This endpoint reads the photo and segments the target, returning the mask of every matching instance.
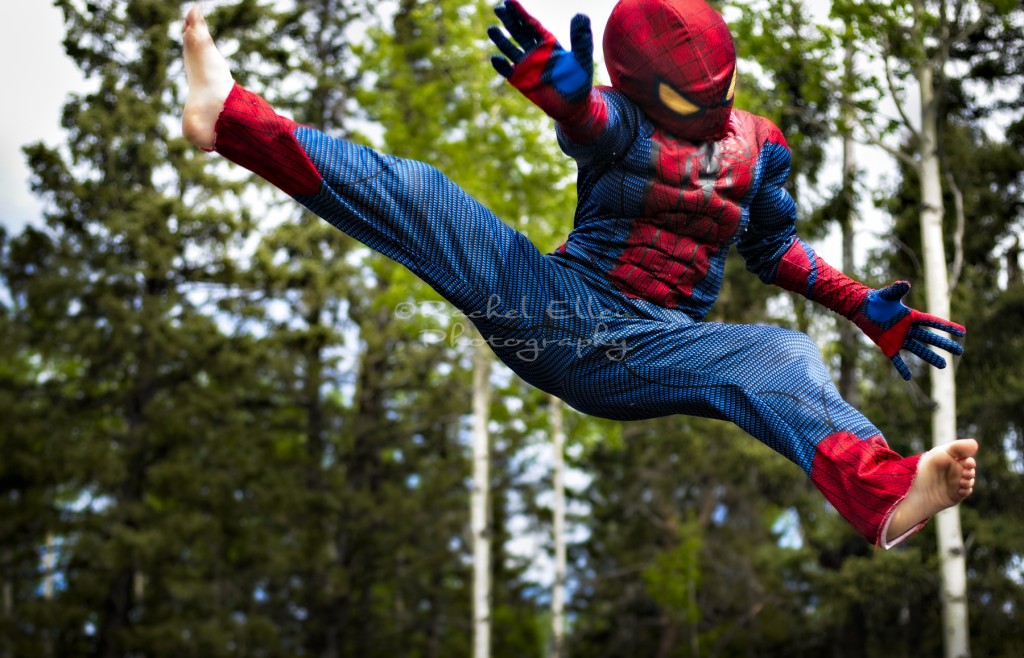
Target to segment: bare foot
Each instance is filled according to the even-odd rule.
[[[976,463],[974,456],[978,449],[978,443],[973,439],[961,439],[932,449],[922,455],[917,468],[917,474],[906,497],[899,504],[893,513],[887,535],[887,541],[891,542],[924,521],[943,510],[956,505],[972,493],[975,481]]]
[[[196,146],[208,150],[213,148],[215,141],[215,125],[225,102],[234,85],[229,65],[214,43],[204,16],[199,6],[195,5],[187,13],[183,29],[184,63],[189,92],[183,111],[182,121],[183,133],[187,140]]]

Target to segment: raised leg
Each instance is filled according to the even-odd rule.
[[[502,360],[528,381],[549,392],[557,392],[574,353],[569,345],[579,332],[558,326],[551,311],[561,313],[579,303],[589,308],[590,290],[573,274],[544,257],[526,237],[509,227],[435,168],[425,163],[388,156],[295,122],[278,114],[263,98],[233,83],[226,61],[216,49],[199,9],[193,9],[186,20],[185,57],[191,90],[182,123],[186,137],[199,147],[211,149],[266,179],[337,228],[411,270],[476,324]]]
[[[606,342],[619,345],[620,360],[596,350],[570,372],[569,402],[587,413],[619,419],[636,419],[680,413],[729,420],[801,467],[838,511],[868,541],[885,546],[895,545],[913,534],[931,516],[965,498],[974,482],[973,441],[955,444],[950,452],[937,449],[922,456],[903,457],[891,450],[877,428],[841,398],[821,360],[817,346],[804,334],[772,327],[691,322],[625,321],[608,326]]]

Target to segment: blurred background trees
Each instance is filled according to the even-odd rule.
[[[175,122],[184,94],[178,28],[187,3],[144,0],[62,0],[68,54],[91,80],[91,92],[69,96],[64,112],[65,143],[25,147],[46,217],[18,233],[0,232],[0,624],[0,656],[199,656],[446,657],[471,654],[470,429],[474,343],[467,324],[416,279],[240,172],[185,145]],[[725,423],[676,417],[619,425],[566,412],[569,558],[564,656],[937,656],[943,644],[935,536],[927,529],[905,548],[878,554],[845,526],[794,466]],[[572,164],[557,151],[550,122],[492,72],[484,31],[494,21],[487,3],[471,1],[242,0],[215,4],[209,17],[239,79],[300,121],[401,156],[429,160],[547,251],[570,229],[575,196]],[[968,37],[952,44],[936,84],[953,317],[968,323],[967,351],[958,368],[960,435],[978,437],[983,447],[977,492],[962,512],[971,648],[977,656],[1020,656],[1024,593],[1024,378],[1024,286],[1020,258],[1024,118],[1020,111],[1024,19],[1016,2],[935,3],[929,15],[970,25]],[[885,69],[867,60],[868,38],[903,44],[898,6],[885,30],[864,28],[880,7],[866,2],[837,3],[833,19],[798,0],[753,0],[726,6],[743,62],[738,105],[776,120],[795,150],[793,188],[806,234],[830,244],[857,235],[854,274],[876,286],[899,277],[917,281],[914,302],[923,300],[917,169],[867,145],[878,141],[912,153],[915,139],[875,91],[886,88]],[[552,570],[549,400],[496,364],[487,426],[490,434],[491,652],[493,656],[547,656],[552,647],[549,606]],[[730,264],[715,321],[778,323],[812,333],[835,372],[898,451],[920,451],[930,443],[928,371],[906,386],[868,345],[845,339],[833,316],[756,281],[736,258]],[[839,158],[846,137],[857,142],[853,171]]]

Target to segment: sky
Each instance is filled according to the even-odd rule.
[[[41,205],[29,191],[29,173],[21,147],[40,141],[53,146],[61,141],[60,116],[68,91],[84,89],[84,84],[75,66],[64,55],[62,46],[63,28],[60,12],[47,0],[22,0],[8,9],[17,20],[0,20],[0,89],[8,90],[7,99],[0,107],[0,224],[11,230],[17,230],[27,222],[39,220]]]

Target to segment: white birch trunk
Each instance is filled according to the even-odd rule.
[[[2,608],[4,616],[9,617],[13,616],[14,594],[13,582],[10,580],[4,580],[2,587]],[[10,552],[5,550],[3,564],[5,565],[11,562]]]
[[[852,110],[843,109],[846,131],[843,137],[842,193],[845,204],[845,216],[840,218],[842,238],[842,271],[852,277],[855,271],[854,250],[854,226],[857,210],[855,206],[857,196],[855,188],[856,176],[855,143],[850,126],[853,121]],[[845,401],[854,407],[858,407],[860,403],[856,367],[859,330],[850,322],[840,321],[839,330],[841,349],[841,366],[839,380],[839,391]],[[855,45],[852,37],[848,37],[845,44],[844,63],[844,108],[848,108],[854,102],[850,90],[855,75],[854,64]]]
[[[565,466],[564,459],[565,429],[562,402],[556,397],[550,396],[550,415],[553,457],[553,536],[555,563],[555,575],[552,592],[551,614],[552,618],[552,649],[551,658],[566,658],[564,642],[565,628],[564,612],[566,596],[567,559],[566,542],[566,508],[564,476]]]
[[[54,584],[54,576],[56,561],[56,554],[55,539],[53,533],[47,533],[45,543],[45,547],[42,561],[43,571],[43,598],[48,601],[53,599],[55,589]]]
[[[919,167],[921,186],[921,228],[927,296],[927,312],[945,318],[950,318],[950,294],[942,228],[943,203],[938,146],[938,117],[931,64],[926,62],[917,69],[921,107],[921,139]],[[966,591],[966,567],[959,509],[953,506],[935,517],[939,553],[945,654],[946,658],[966,658],[970,656]],[[956,397],[954,370],[951,363],[945,370],[931,370],[931,396],[935,407],[932,414],[933,444],[937,446],[952,442],[956,437]]]
[[[474,384],[472,398],[472,428],[473,484],[471,495],[471,521],[474,581],[473,588],[473,658],[490,658],[491,612],[491,553],[489,515],[490,482],[489,477],[490,450],[488,424],[492,393],[490,379],[492,361],[486,345],[480,345],[475,348],[473,360],[474,366]]]

